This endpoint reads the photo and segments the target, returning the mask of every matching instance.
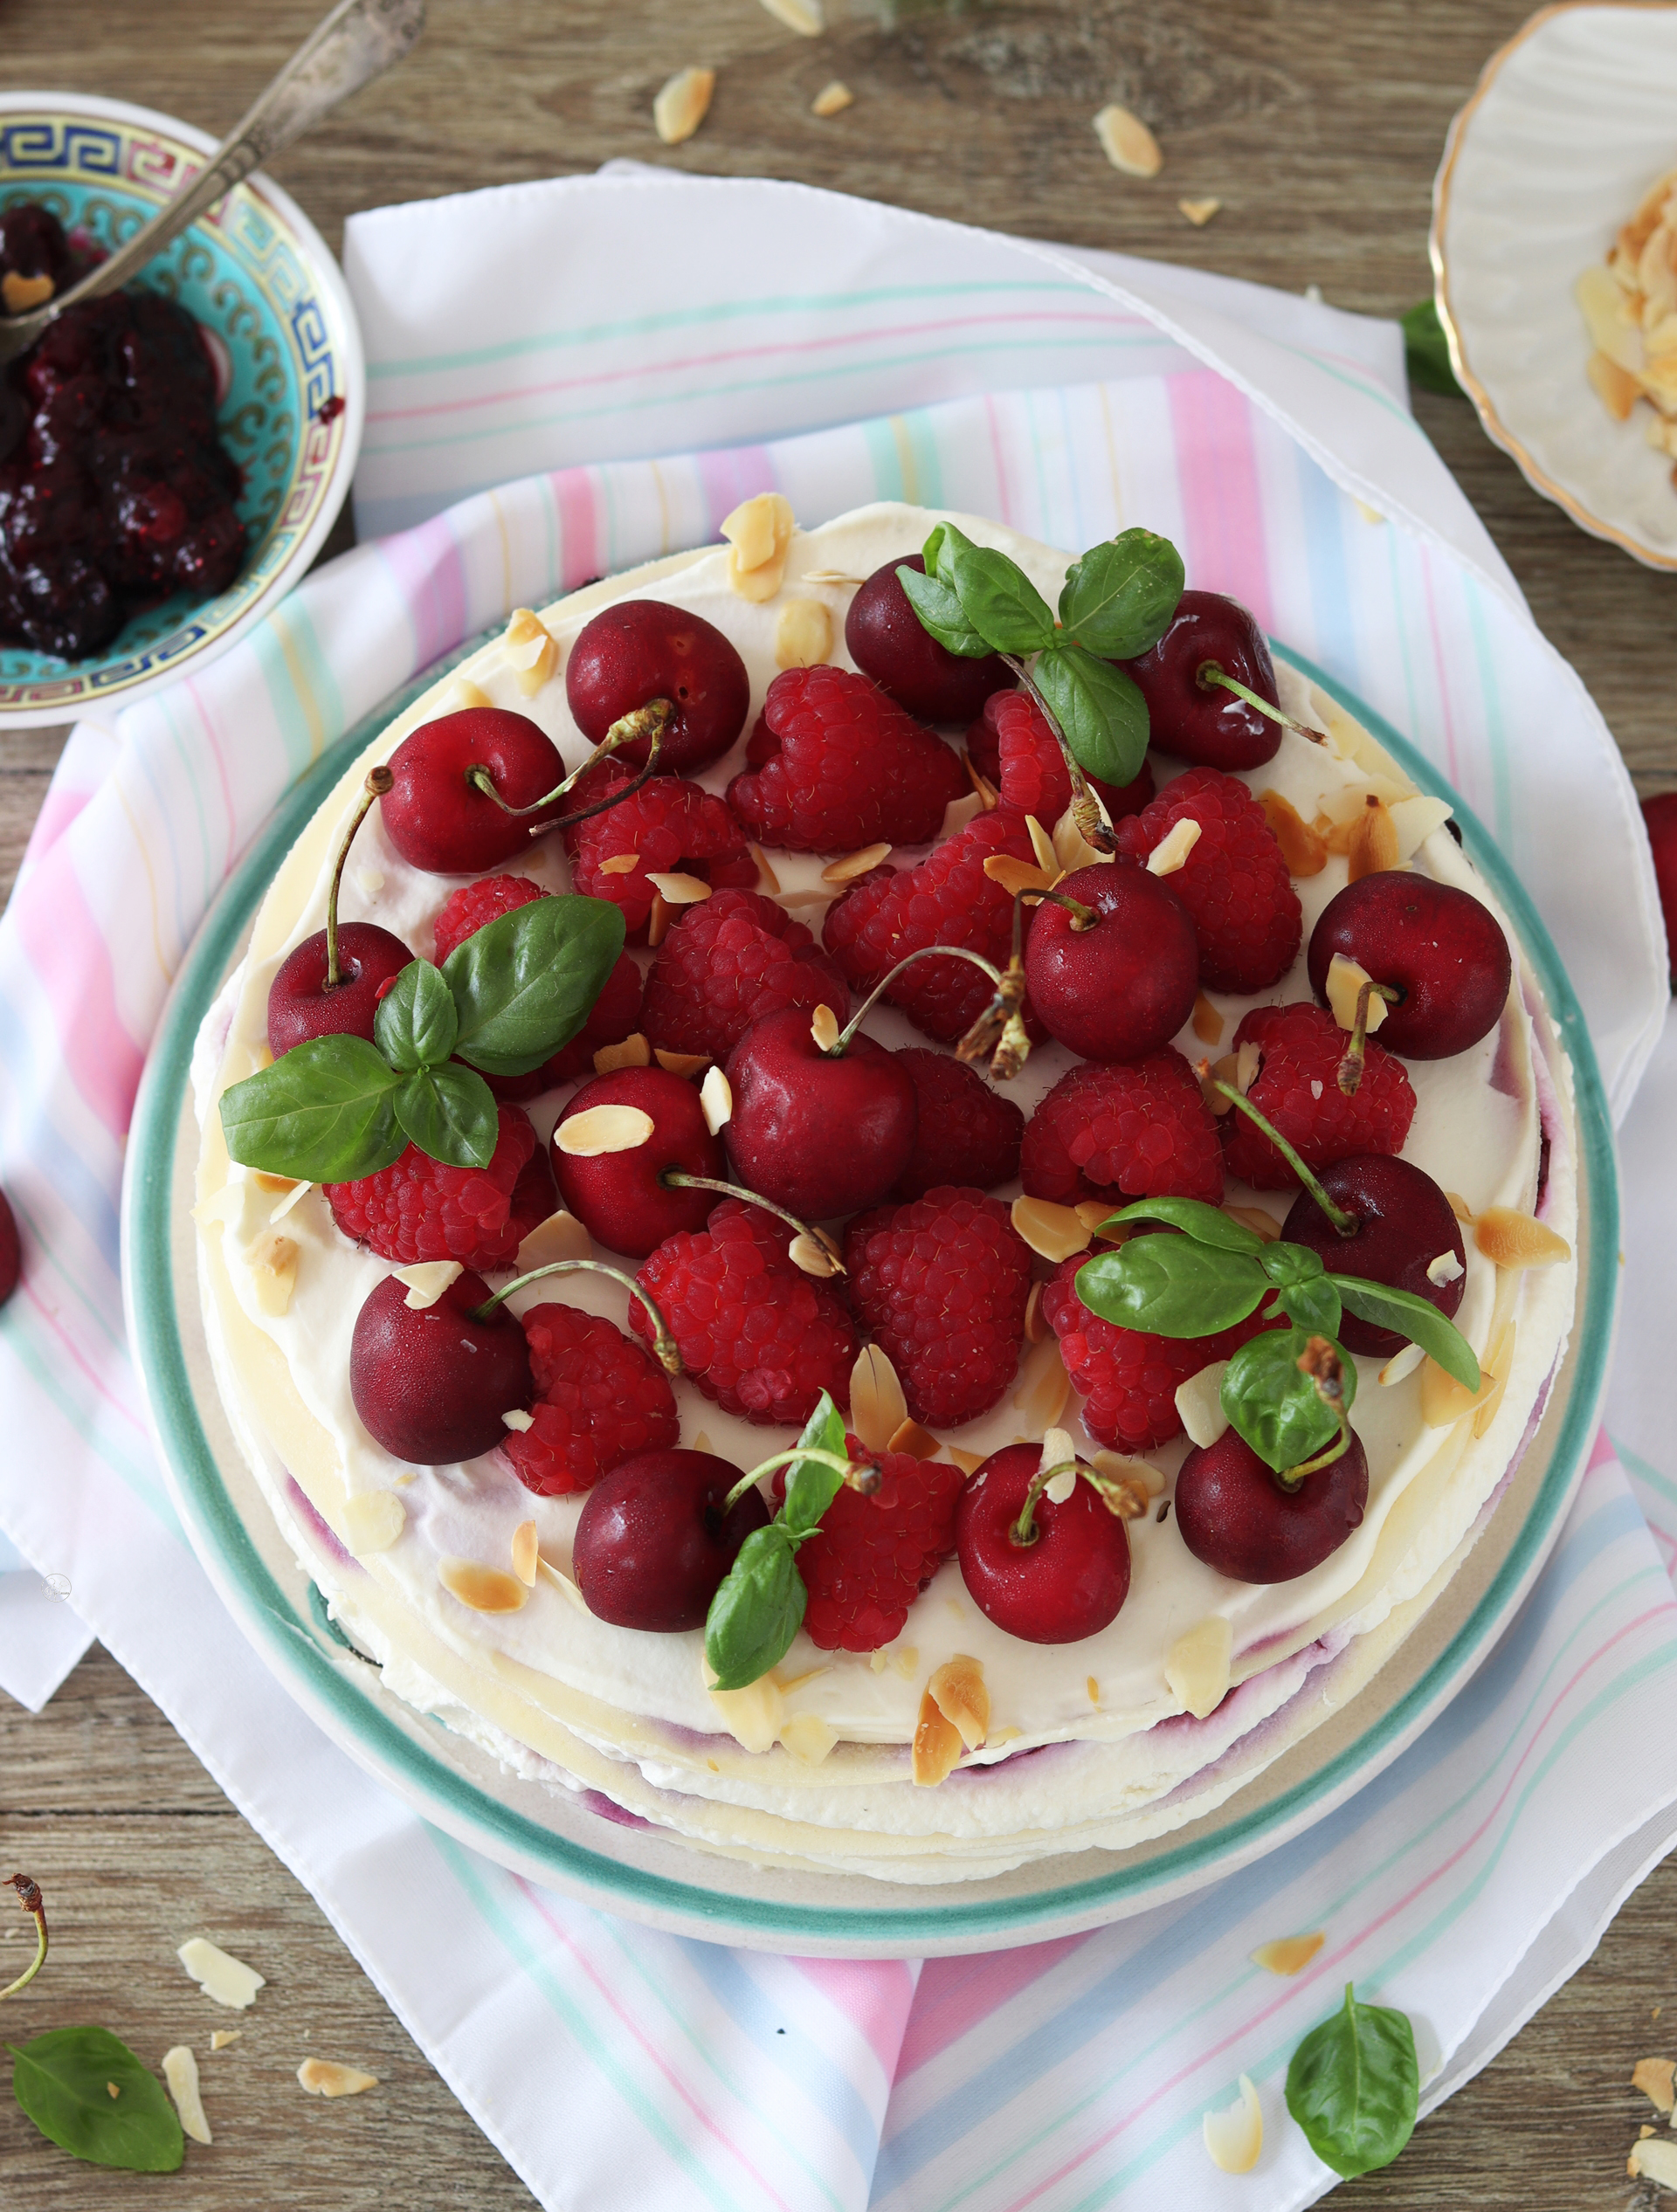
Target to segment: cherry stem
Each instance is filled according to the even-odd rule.
[[[1046,900],[1057,904],[1069,911],[1073,918],[1073,927],[1080,934],[1096,924],[1100,919],[1098,912],[1054,888],[1046,888],[1039,891],[1022,890],[1015,894],[1016,902]]]
[[[379,765],[369,770],[361,797],[340,846],[328,889],[326,926],[327,971],[323,988],[328,991],[338,988],[343,980],[339,968],[337,948],[338,906],[341,880],[353,841],[373,803],[393,788],[394,774],[387,766]]]
[[[901,974],[916,961],[934,954],[963,960],[981,969],[996,986],[999,995],[1008,989],[1008,979],[987,958],[967,948],[936,945],[913,951],[891,969],[870,993],[857,1013],[849,1021],[825,1057],[841,1057],[869,1011]]]
[[[33,1980],[45,1960],[48,1949],[48,1931],[42,1897],[38,1885],[29,1877],[20,1874],[9,1878],[10,1885],[17,1890],[23,1909],[35,1919],[38,1930],[38,1949],[35,1958],[24,1973],[4,1989],[0,1989],[0,2002],[17,1994]]]
[[[1319,737],[1244,684],[1227,674],[1216,661],[1208,659],[1201,664],[1196,672],[1197,686],[1204,691],[1220,686],[1269,719],[1318,743]]]
[[[1072,786],[1071,811],[1080,835],[1094,849],[1109,853],[1116,851],[1116,837],[1058,720],[1023,660],[1004,652],[998,657],[1012,670],[1043,715],[1059,748],[1066,765]]]
[[[474,761],[465,770],[465,781],[514,818],[523,818],[540,814],[566,795],[591,768],[628,745],[650,738],[648,759],[632,781],[598,803],[576,813],[538,824],[530,834],[544,836],[552,830],[567,829],[612,808],[640,789],[657,771],[662,737],[674,710],[670,701],[658,698],[617,720],[589,757],[549,793],[528,806],[513,807],[501,797],[487,764]]]
[[[1368,1014],[1371,997],[1377,996],[1389,1005],[1400,1000],[1402,992],[1369,979],[1359,988],[1353,1029],[1336,1074],[1336,1085],[1342,1094],[1349,1098],[1356,1094],[1363,1072],[1368,1030]]]
[[[1262,1131],[1295,1172],[1301,1182],[1316,1202],[1339,1235],[1349,1237],[1356,1234],[1360,1223],[1356,1216],[1333,1202],[1295,1149],[1252,1102],[1234,1086],[1213,1076],[1211,1086],[1227,1098]]]
[[[658,1179],[666,1188],[705,1189],[759,1207],[772,1213],[826,1254],[831,1263],[830,1272],[843,1275],[845,1271],[837,1251],[825,1233],[758,1194],[724,1181],[695,1175],[676,1168],[668,1168]]]
[[[672,1377],[684,1372],[680,1354],[659,1307],[634,1278],[604,1264],[591,1259],[553,1262],[515,1278],[477,1307],[469,1310],[469,1318],[482,1321],[514,1292],[546,1277],[579,1271],[597,1272],[617,1282],[642,1304],[653,1325],[653,1352],[660,1366]]]
[[[1307,1477],[1336,1462],[1349,1450],[1352,1433],[1342,1411],[1338,1434],[1332,1444],[1313,1457],[1284,1471],[1272,1471],[1277,1485],[1289,1495],[1297,1491]]]
[[[744,1476],[727,1494],[722,1510],[726,1515],[744,1494],[777,1468],[808,1459],[839,1472],[846,1485],[868,1495],[879,1486],[879,1469],[868,1463],[858,1463],[816,1447],[797,1447],[773,1456]]]
[[[1351,1434],[1345,1412],[1342,1357],[1337,1347],[1329,1339],[1313,1333],[1295,1365],[1308,1378],[1322,1402],[1335,1416],[1339,1429],[1335,1441],[1312,1458],[1274,1474],[1278,1485],[1289,1494],[1300,1486],[1307,1476],[1333,1464],[1349,1450]]]
[[[1035,1526],[1035,1513],[1038,1501],[1048,1482],[1068,1471],[1075,1475],[1080,1471],[1079,1462],[1073,1458],[1039,1467],[1031,1480],[1020,1512],[1009,1531],[1009,1543],[1019,1548],[1030,1547],[1039,1540],[1039,1533]]]

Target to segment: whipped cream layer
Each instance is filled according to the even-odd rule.
[[[262,1064],[269,982],[290,948],[322,925],[335,849],[363,777],[411,729],[460,703],[460,682],[537,721],[574,768],[588,751],[565,706],[562,658],[583,623],[615,599],[652,596],[701,612],[735,643],[752,679],[752,707],[735,751],[695,780],[723,790],[775,673],[776,624],[789,599],[818,600],[831,615],[833,663],[848,667],[843,617],[858,582],[885,561],[916,550],[938,515],[894,504],[872,506],[793,539],[780,592],[755,604],[729,587],[727,548],[676,556],[575,594],[542,615],[562,651],[553,678],[527,698],[515,650],[494,640],[390,725],[346,774],[285,861],[257,919],[248,954],[204,1026],[195,1072],[204,1135],[197,1188],[205,1313],[220,1385],[244,1448],[300,1559],[393,1688],[539,1779],[594,1789],[638,1818],[766,1863],[822,1864],[925,1881],[994,1871],[1046,1851],[1132,1841],[1208,1810],[1366,1678],[1448,1578],[1522,1442],[1568,1336],[1577,1286],[1571,1263],[1510,1278],[1467,1243],[1467,1282],[1457,1323],[1482,1355],[1513,1315],[1516,1355],[1494,1419],[1427,1427],[1418,1373],[1383,1386],[1378,1360],[1360,1359],[1354,1423],[1370,1462],[1370,1501],[1363,1524],[1321,1568],[1285,1585],[1232,1583],[1191,1557],[1170,1517],[1156,1517],[1187,1443],[1149,1454],[1161,1484],[1154,1512],[1131,1524],[1131,1595],[1108,1630],[1073,1646],[1025,1644],[988,1622],[949,1561],[916,1602],[896,1643],[873,1656],[821,1651],[802,1634],[770,1678],[726,1699],[705,1687],[701,1636],[625,1631],[590,1616],[565,1575],[583,1497],[534,1498],[499,1456],[418,1471],[390,1458],[362,1430],[350,1402],[348,1354],[356,1313],[390,1265],[345,1240],[315,1189],[283,1215],[299,1263],[286,1310],[266,1312],[255,1256],[272,1225],[276,1194],[225,1156],[214,1105],[222,1089]],[[1449,1061],[1405,1063],[1418,1103],[1404,1154],[1477,1213],[1494,1204],[1531,1211],[1548,1140],[1540,1217],[1576,1243],[1577,1180],[1569,1068],[1509,923],[1446,830],[1427,836],[1411,865],[1470,891],[1497,915],[1515,949],[1515,982],[1501,1023],[1480,1044]],[[1282,793],[1308,821],[1341,793],[1411,789],[1397,765],[1330,699],[1280,665],[1282,704],[1322,741],[1285,731],[1278,755],[1243,780]],[[340,902],[343,919],[376,920],[428,957],[434,917],[459,881],[412,871],[385,842],[376,808],[356,838]],[[981,1662],[992,1709],[988,1740],[935,1789],[911,1784],[908,1752],[929,1674],[958,1653]],[[549,1567],[516,1614],[474,1613],[438,1580],[445,1559],[508,1566],[514,1529],[533,1519]],[[1166,1658],[1179,1639],[1214,1616],[1229,1623],[1231,1694],[1196,1719],[1167,1680]],[[795,1437],[726,1416],[685,1378],[675,1384],[683,1437],[749,1468]],[[1000,1407],[944,1440],[978,1455],[1043,1431],[1029,1410],[1041,1348]],[[1068,559],[982,519],[956,518],[971,537],[1010,554],[1053,602]],[[775,853],[780,901],[819,934],[824,857]],[[556,1278],[515,1296],[518,1308],[554,1298],[625,1322],[625,1294],[599,1277]],[[400,1533],[356,1561],[348,1502],[372,1492],[400,1501]],[[1009,1092],[1027,1113],[1075,1059],[1054,1044],[1038,1048]],[[1225,1021],[1221,1052],[1250,1005],[1309,998],[1304,961],[1256,999],[1210,995]],[[568,888],[562,840],[549,836],[507,868]],[[1334,858],[1296,885],[1309,929],[1347,873]],[[883,1004],[867,1028],[889,1046],[926,1041]],[[1294,1194],[1254,1194],[1231,1182],[1226,1199],[1283,1216]],[[528,1109],[544,1139],[569,1086]],[[1086,1445],[1073,1393],[1058,1423]],[[1187,1030],[1176,1042],[1193,1059],[1208,1048]]]

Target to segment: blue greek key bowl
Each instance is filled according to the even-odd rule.
[[[148,265],[135,281],[178,300],[204,327],[221,376],[220,435],[245,476],[240,511],[249,535],[246,563],[231,589],[207,601],[179,595],[131,619],[101,655],[75,663],[0,642],[0,728],[65,721],[100,706],[123,705],[227,648],[304,575],[349,494],[365,413],[365,370],[360,336],[343,278],[318,233],[287,196],[259,172],[234,190]],[[187,124],[127,103],[79,94],[0,93],[0,210],[32,200],[107,249],[121,244],[197,170],[216,141]]]

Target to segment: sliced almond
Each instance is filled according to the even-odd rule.
[[[1011,1218],[1013,1228],[1027,1245],[1039,1256],[1056,1264],[1089,1247],[1092,1227],[1072,1208],[1033,1197],[1022,1196],[1011,1202]]]
[[[445,1557],[438,1563],[438,1578],[445,1588],[471,1609],[491,1615],[515,1612],[522,1609],[529,1595],[527,1586],[512,1574],[465,1558]]]
[[[649,913],[647,941],[648,947],[654,949],[664,941],[671,924],[673,911],[669,904],[655,892]]]
[[[1042,1296],[1043,1284],[1033,1281],[1028,1296],[1024,1325],[1024,1333],[1026,1341],[1033,1345],[1043,1341],[1050,1333],[1049,1326],[1042,1312]]]
[[[757,867],[761,891],[770,895],[778,892],[781,887],[778,878],[763,849],[759,844],[753,841],[749,843],[749,849]]]
[[[854,95],[843,81],[836,79],[829,82],[816,96],[811,104],[811,112],[818,118],[827,119],[843,111],[853,103]]]
[[[1437,1254],[1428,1264],[1425,1271],[1428,1281],[1439,1287],[1460,1279],[1465,1271],[1461,1260],[1452,1248]]]
[[[711,1689],[707,1693],[727,1727],[743,1749],[755,1753],[765,1752],[776,1743],[785,1718],[783,1692],[772,1671],[739,1691],[725,1692]]]
[[[7,315],[19,315],[45,304],[53,297],[55,285],[51,274],[25,275],[15,271],[7,271],[0,280],[0,295]]]
[[[1202,2130],[1204,2147],[1213,2164],[1225,2174],[1243,2174],[1252,2171],[1261,2155],[1263,2142],[1262,2109],[1254,2086],[1247,2074],[1239,2076],[1239,2096],[1234,2103],[1223,2110],[1208,2112],[1203,2116]]]
[[[1448,1427],[1469,1414],[1474,1415],[1476,1435],[1484,1433],[1478,1418],[1488,1408],[1493,1417],[1512,1362],[1515,1324],[1510,1320],[1502,1325],[1490,1349],[1480,1360],[1480,1382],[1477,1391],[1470,1392],[1429,1356],[1422,1368],[1421,1407],[1423,1420],[1429,1428]]]
[[[1052,841],[1057,864],[1063,873],[1069,874],[1090,866],[1112,864],[1115,857],[1113,853],[1101,851],[1088,843],[1079,824],[1073,810],[1068,807],[1054,825]],[[1096,795],[1095,803],[1103,820],[1107,819],[1106,810]]]
[[[631,874],[638,867],[640,857],[636,851],[612,855],[598,864],[598,872],[612,876]]]
[[[511,1557],[513,1571],[518,1580],[527,1587],[533,1587],[535,1581],[539,1558],[539,1542],[536,1524],[532,1519],[519,1523],[514,1532],[511,1543]]]
[[[537,1556],[537,1577],[555,1588],[578,1610],[585,1615],[589,1614],[589,1609],[575,1581],[543,1557]]]
[[[1474,1240],[1479,1251],[1501,1267],[1520,1270],[1545,1267],[1570,1260],[1572,1249],[1565,1240],[1533,1216],[1509,1208],[1496,1206],[1486,1209],[1474,1223]]]
[[[761,603],[774,597],[780,589],[795,522],[790,503],[781,493],[763,493],[742,503],[722,521],[721,534],[730,541],[727,575],[730,589],[749,602]]]
[[[330,2098],[361,2093],[379,2085],[379,2077],[347,2064],[309,2057],[298,2066],[296,2079],[307,2092]]]
[[[1453,810],[1446,801],[1428,795],[1419,794],[1389,803],[1389,810],[1397,837],[1398,858],[1401,865],[1411,860],[1427,838],[1450,818]]]
[[[505,656],[521,694],[533,697],[557,672],[561,657],[557,642],[534,612],[522,608],[513,610],[504,637]]]
[[[670,1051],[661,1048],[653,1048],[653,1057],[659,1067],[685,1078],[693,1077],[712,1065],[709,1056],[702,1054],[690,1054]]]
[[[1444,1194],[1458,1221],[1466,1226],[1472,1226],[1476,1217],[1470,1205],[1460,1194],[1447,1191]]]
[[[253,1292],[259,1309],[270,1317],[280,1317],[287,1312],[296,1281],[300,1249],[293,1240],[269,1229],[258,1237],[245,1255],[251,1271]]]
[[[961,1734],[954,1724],[945,1718],[929,1688],[922,1694],[912,1748],[912,1780],[916,1786],[932,1787],[941,1783],[959,1762],[963,1748]]]
[[[1280,1236],[1280,1226],[1271,1215],[1261,1209],[1225,1203],[1220,1209],[1226,1216],[1251,1230],[1266,1243],[1278,1241]]]
[[[241,2038],[243,2031],[237,2029],[217,2029],[212,2030],[210,2041],[211,2051],[218,2053]]]
[[[258,1971],[204,1938],[193,1938],[178,1947],[176,1954],[190,1977],[197,1982],[204,1995],[227,2009],[247,2009],[266,1981]]]
[[[888,842],[880,842],[863,848],[830,864],[822,870],[822,881],[836,885],[847,884],[879,865],[889,857],[892,848]]]
[[[868,1451],[878,1451],[890,1448],[890,1440],[909,1418],[901,1384],[893,1362],[878,1345],[865,1345],[854,1362],[850,1380],[852,1430]]]
[[[700,1104],[707,1128],[712,1135],[717,1135],[732,1118],[734,1103],[731,1087],[722,1068],[712,1065],[705,1076],[700,1089]]]
[[[962,756],[969,779],[986,811],[993,810],[998,803],[999,796],[995,788],[973,763],[969,755],[963,753]]]
[[[957,835],[985,810],[983,797],[975,790],[948,803],[939,833],[939,842],[945,841]]]
[[[714,93],[715,72],[707,68],[691,65],[668,79],[653,100],[653,120],[657,134],[665,144],[674,145],[684,141],[695,133],[705,118]]]
[[[783,670],[812,666],[830,660],[832,643],[832,614],[823,602],[808,598],[795,598],[786,602],[776,617],[775,655],[777,666]]]
[[[194,2141],[207,2146],[214,2140],[203,2108],[197,2058],[190,2047],[177,2044],[164,2054],[162,2063],[166,2085],[178,2116],[183,2132]]]
[[[1032,1347],[1025,1359],[1011,1402],[1038,1435],[1059,1421],[1070,1394],[1070,1380],[1063,1364],[1057,1339],[1048,1339]]]
[[[1378,1384],[1384,1388],[1393,1387],[1405,1380],[1420,1367],[1426,1355],[1422,1347],[1411,1341],[1403,1347],[1387,1361],[1378,1372]]]
[[[463,676],[458,674],[450,679],[445,702],[452,711],[478,710],[491,707],[493,703],[488,695],[480,686]]]
[[[1330,959],[1325,986],[1328,1006],[1339,1028],[1349,1033],[1355,1030],[1359,994],[1371,980],[1365,969],[1356,961],[1336,951]],[[1389,1010],[1388,1002],[1376,992],[1369,993],[1364,1032],[1370,1035],[1383,1024]]]
[[[1038,863],[1044,872],[1052,876],[1059,875],[1060,865],[1052,838],[1034,816],[1026,816],[1026,827]]]
[[[645,1145],[655,1131],[654,1119],[640,1109],[617,1104],[607,1104],[590,1108],[559,1121],[553,1135],[557,1149],[569,1157],[592,1157],[632,1150]]]
[[[950,1445],[944,1447],[944,1455],[968,1476],[974,1474],[983,1464],[983,1456]]]
[[[711,886],[703,879],[684,872],[648,872],[647,879],[668,906],[680,906],[699,903],[711,897]]]
[[[823,1230],[816,1229],[793,1237],[787,1248],[789,1259],[802,1271],[817,1279],[827,1279],[844,1273],[843,1265],[831,1241]]]
[[[503,1411],[500,1416],[504,1427],[512,1432],[521,1434],[527,1433],[535,1427],[534,1416],[524,1409],[512,1408]]]
[[[831,1052],[838,1042],[840,1029],[837,1016],[830,1006],[823,1003],[813,1010],[811,1019],[811,1036],[818,1049],[824,1053]]]
[[[1058,869],[1051,871],[1023,861],[1008,853],[988,855],[983,865],[985,876],[1002,887],[1011,898],[1023,893],[1039,892],[1051,887],[1057,878]]]
[[[1473,1410],[1473,1432],[1475,1438],[1482,1438],[1488,1431],[1499,1410],[1514,1361],[1515,1345],[1515,1329],[1514,1322],[1509,1320],[1490,1361],[1492,1384],[1482,1402]]]
[[[410,1310],[423,1311],[432,1307],[463,1271],[463,1264],[457,1261],[431,1261],[413,1264],[393,1270],[394,1277],[407,1286],[404,1304]]]
[[[803,36],[811,38],[820,35],[825,27],[821,0],[762,0],[762,3],[769,13],[785,26]]]
[[[1274,1974],[1289,1977],[1298,1974],[1316,1956],[1325,1943],[1325,1933],[1317,1932],[1309,1934],[1275,1940],[1261,1945],[1249,1954],[1253,1963]]]
[[[1222,203],[1217,197],[1180,198],[1177,203],[1179,211],[1197,228],[1203,227],[1209,223],[1220,210]]]
[[[1649,2180],[1662,2190],[1677,2191],[1677,2143],[1669,2139],[1653,2137],[1634,2143],[1627,2160],[1627,2174],[1632,2177]]]
[[[1100,1692],[1098,1679],[1090,1674],[1086,1679],[1086,1691],[1091,1704],[1098,1707],[1100,1700]]]
[[[1225,1617],[1213,1614],[1177,1639],[1167,1651],[1164,1666],[1167,1683],[1173,1695],[1196,1718],[1206,1718],[1221,1702],[1229,1689],[1232,1650],[1232,1626]]]
[[[1092,1237],[1115,1245],[1125,1242],[1129,1233],[1128,1228],[1121,1225],[1108,1230],[1106,1225],[1121,1206],[1121,1196],[1109,1199],[1093,1199],[1080,1201],[1073,1209],[1090,1232]]]
[[[401,1499],[393,1491],[375,1491],[353,1494],[345,1499],[342,1514],[343,1530],[349,1552],[358,1560],[390,1549],[402,1535],[407,1516]]]
[[[942,1449],[940,1440],[912,1418],[906,1418],[889,1437],[887,1448],[891,1451],[906,1453],[920,1460],[929,1461],[939,1457]]]
[[[1154,134],[1143,122],[1128,109],[1116,103],[1108,103],[1094,117],[1094,127],[1108,160],[1120,171],[1142,179],[1156,176],[1163,164],[1163,155]]]
[[[1671,2115],[1677,2102],[1674,2089],[1674,2076],[1677,2069],[1670,2058],[1646,2057],[1637,2062],[1631,2077],[1631,2086],[1646,2096],[1661,2114]]]
[[[276,1224],[286,1216],[314,1187],[311,1182],[293,1182],[271,1209],[267,1218],[271,1226]],[[259,1176],[256,1179],[260,1184],[264,1179]]]
[[[1185,864],[1202,835],[1201,826],[1197,821],[1185,817],[1177,820],[1149,855],[1146,864],[1149,872],[1162,877],[1178,872]]]
[[[803,1764],[812,1766],[822,1764],[838,1741],[837,1733],[823,1718],[804,1711],[792,1715],[781,1727],[777,1740],[781,1746]]]
[[[1220,1044],[1225,1026],[1224,1018],[1203,990],[1197,992],[1191,1023],[1194,1034],[1199,1041],[1211,1047]]]
[[[521,1242],[515,1258],[515,1272],[521,1274],[559,1262],[590,1258],[592,1246],[586,1229],[576,1217],[561,1209],[537,1224]]]
[[[1280,846],[1290,876],[1299,879],[1320,873],[1326,865],[1328,849],[1323,839],[1281,793],[1268,788],[1259,796],[1267,823]]]
[[[1194,1446],[1204,1448],[1216,1443],[1231,1425],[1219,1395],[1229,1361],[1216,1361],[1206,1366],[1179,1385],[1175,1393],[1175,1403],[1185,1431]]]
[[[649,1041],[643,1033],[636,1032],[621,1041],[597,1048],[592,1057],[595,1073],[603,1075],[633,1067],[645,1067],[651,1064],[652,1054]],[[654,899],[654,909],[658,908],[662,902]]]
[[[944,1719],[956,1728],[967,1752],[981,1747],[987,1737],[990,1716],[990,1702],[981,1661],[958,1653],[935,1669],[929,1679],[927,1691]]]
[[[1090,1464],[1113,1482],[1131,1485],[1147,1498],[1157,1498],[1166,1486],[1166,1478],[1161,1471],[1145,1460],[1102,1447],[1087,1455]]]
[[[1384,800],[1375,796],[1353,823],[1348,842],[1348,880],[1353,883],[1370,874],[1391,871],[1399,865],[1397,831],[1390,811]]]

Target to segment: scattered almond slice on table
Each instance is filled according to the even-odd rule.
[[[300,2063],[295,2077],[303,2089],[310,2093],[330,2098],[361,2093],[379,2085],[379,2077],[347,2064],[311,2057]]]
[[[854,102],[854,95],[843,81],[835,79],[822,88],[811,103],[811,112],[818,118],[828,119],[845,109]]]
[[[666,145],[680,144],[694,134],[702,122],[711,103],[715,82],[715,71],[691,65],[668,79],[653,100],[653,120],[658,136]]]
[[[803,36],[811,38],[820,35],[825,27],[824,10],[819,0],[762,0],[762,3],[768,13],[788,28]]]
[[[1674,2088],[1674,2076],[1677,2071],[1677,2065],[1669,2058],[1646,2057],[1637,2062],[1631,2078],[1631,2086],[1646,2096],[1660,2113],[1670,2116],[1677,2101]]]
[[[214,2140],[203,2107],[196,2056],[190,2047],[177,2044],[164,2054],[162,2063],[167,2088],[176,2110],[183,2133],[194,2141],[208,2147]]]
[[[193,1938],[178,1947],[176,1955],[188,1974],[199,1986],[204,1995],[227,2009],[246,2009],[265,1983],[265,1976],[204,1938]]]
[[[1222,202],[1215,197],[1180,198],[1177,204],[1180,212],[1197,229],[1208,224],[1221,209]]]
[[[1128,175],[1142,178],[1154,177],[1163,166],[1163,155],[1152,131],[1129,110],[1115,102],[1102,107],[1094,118],[1094,129],[1112,167]]]

